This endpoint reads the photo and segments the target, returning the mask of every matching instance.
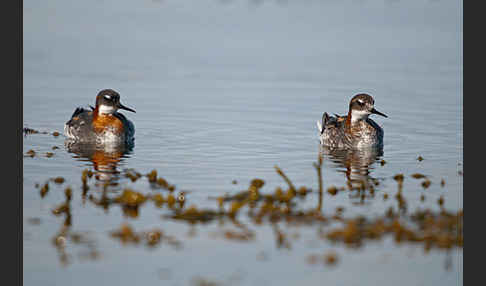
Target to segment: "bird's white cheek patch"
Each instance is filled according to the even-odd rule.
[[[104,105],[100,105],[99,108],[99,113],[108,114],[113,114],[117,109],[115,107],[111,106]]]
[[[353,122],[364,119],[365,118],[369,115],[369,112],[364,110],[352,110],[351,119],[352,123]]]

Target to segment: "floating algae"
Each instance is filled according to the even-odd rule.
[[[147,197],[140,193],[132,190],[130,189],[125,189],[122,194],[114,199],[114,202],[122,204],[131,207],[137,207],[142,204],[147,200]]]
[[[133,182],[137,181],[141,176],[142,178],[142,174],[132,169],[127,169],[129,170],[125,170],[125,177],[129,178],[132,182]]]
[[[184,210],[180,212],[175,213],[171,215],[164,216],[164,217],[188,222],[192,224],[199,223],[205,223],[210,222],[217,217],[222,214],[218,211],[211,210],[205,209],[198,209],[195,205],[191,205],[191,206]]]
[[[402,174],[398,174],[394,176],[393,179],[399,183],[403,183],[404,177],[404,175]]]
[[[162,207],[165,201],[165,199],[164,199],[162,194],[158,193],[154,195],[153,194],[152,199],[157,207]]]
[[[325,264],[329,265],[333,265],[337,263],[338,258],[336,253],[334,252],[329,252],[331,253],[327,253],[324,257]]]
[[[62,177],[55,177],[57,178],[53,178],[52,181],[57,184],[61,184],[64,183],[65,179]]]
[[[51,240],[58,252],[60,261],[63,266],[65,266],[69,264],[71,260],[71,255],[69,255],[66,249],[70,242],[77,244],[86,246],[86,251],[80,254],[84,257],[93,260],[99,259],[100,255],[97,249],[96,249],[94,240],[90,238],[85,234],[80,232],[74,233],[71,231],[72,223],[72,217],[70,204],[72,199],[72,189],[68,187],[64,189],[65,201],[53,209],[52,208],[52,213],[56,216],[64,215],[64,219],[59,232]]]
[[[60,134],[59,132],[55,131],[52,133],[50,133],[45,131],[41,131],[43,132],[30,128],[24,127],[22,131],[24,134],[24,136],[34,134],[51,134],[55,137],[59,136]]]
[[[26,151],[26,155],[23,156],[25,157],[29,157],[33,158],[36,154],[36,152],[32,149],[30,149],[27,153]]]
[[[393,177],[393,178],[396,182],[397,180],[398,186],[398,190],[399,192],[402,191],[403,186],[404,176],[403,174],[398,174]]]
[[[286,182],[289,185],[290,189],[296,190],[295,189],[295,188],[291,181],[290,180],[279,167],[275,165],[276,166],[274,166],[277,172]]]
[[[152,170],[150,173],[146,174],[147,177],[149,182],[154,183],[157,181],[157,172],[156,170]]]
[[[23,131],[24,135],[31,134],[35,134],[39,133],[39,131],[29,128],[23,128]]]
[[[125,186],[120,194],[120,188],[110,189],[119,182],[111,181],[104,182],[102,190],[94,188],[88,201],[107,210],[114,205],[121,207],[124,215],[134,218],[139,216],[139,208],[148,205],[157,207],[156,211],[165,211],[160,217],[163,221],[184,222],[190,225],[216,223],[220,226],[219,237],[230,241],[241,242],[249,242],[257,240],[257,233],[244,225],[240,220],[252,226],[269,225],[273,228],[276,247],[291,249],[291,240],[299,235],[288,231],[281,226],[318,226],[318,234],[320,238],[352,248],[359,248],[366,242],[392,236],[397,243],[419,243],[427,250],[431,248],[446,249],[463,246],[462,219],[462,210],[456,214],[447,212],[442,208],[444,201],[442,197],[437,201],[442,211],[420,210],[407,214],[407,202],[401,191],[403,187],[404,175],[399,173],[392,178],[399,184],[399,191],[395,196],[398,212],[391,207],[382,214],[369,218],[358,215],[354,218],[343,216],[344,207],[337,207],[335,212],[325,216],[322,211],[322,198],[324,190],[321,171],[323,158],[319,157],[319,161],[313,164],[317,172],[318,186],[318,200],[314,206],[304,208],[301,202],[314,193],[311,188],[304,186],[297,188],[288,177],[279,167],[275,166],[276,173],[284,179],[286,185],[264,191],[265,180],[257,178],[251,180],[247,189],[235,194],[226,194],[215,197],[216,202],[214,208],[201,208],[192,202],[186,191],[175,192],[175,186],[170,184],[154,170],[144,175],[132,169],[124,170],[123,175],[127,182],[136,182],[140,178],[146,175],[150,188],[149,192],[137,191]],[[110,236],[126,244],[144,244],[148,247],[153,247],[165,242],[175,247],[180,246],[181,242],[175,238],[167,235],[161,229],[154,229],[143,232],[136,232],[129,224],[124,224],[118,229],[110,232]],[[373,198],[375,193],[381,191],[379,180],[370,178],[355,180],[347,180],[350,199],[356,198],[362,202],[367,198]],[[71,211],[70,203],[72,196],[77,194],[69,188],[65,188],[66,201],[52,209],[52,213],[57,216],[65,215],[64,227],[69,228],[71,223]],[[325,254],[321,254],[310,260],[328,265],[335,265],[339,259],[333,252]],[[91,187],[89,179],[95,174],[86,168],[81,175],[83,199]],[[68,240],[77,240],[76,236],[70,236],[64,231],[55,237],[59,249],[64,249]],[[326,190],[332,197],[347,189],[344,187],[329,186]],[[411,178],[428,180],[425,175],[414,173]],[[50,186],[46,183],[41,191],[41,196],[46,194]],[[228,222],[237,227],[237,230],[227,229]],[[53,182],[63,184],[64,180],[53,178]],[[161,193],[153,188],[169,190]],[[383,193],[383,199],[387,199],[389,194]]]
[[[225,238],[229,240],[243,241],[247,241],[254,240],[255,236],[256,235],[252,232],[248,231],[249,230],[239,232],[235,231],[228,230],[224,232],[224,234]]]
[[[442,196],[437,200],[439,201],[437,201],[440,206],[443,206],[444,202],[444,198]]]
[[[138,243],[141,239],[140,235],[133,231],[133,229],[127,224],[123,224],[120,228],[119,230],[112,231],[111,234],[112,237],[117,238],[124,244],[129,243]]]
[[[335,195],[339,192],[338,191],[337,187],[333,186],[332,186],[328,188],[327,191],[328,193],[334,196]]]
[[[426,176],[422,174],[418,173],[415,173],[411,175],[411,177],[417,179],[426,178]]]
[[[462,247],[463,243],[462,232],[462,228],[458,222],[462,217],[462,212],[453,213],[441,212],[437,214],[429,210],[421,211],[419,210],[409,216],[410,220],[417,225],[414,227],[408,226],[404,219],[401,219],[391,213],[386,217],[381,217],[371,220],[361,217],[346,220],[345,226],[336,229],[327,234],[327,238],[335,242],[343,242],[351,247],[359,247],[363,244],[365,240],[374,240],[382,238],[384,235],[389,234],[393,235],[397,243],[407,241],[413,243],[422,243],[426,251],[433,247],[441,249],[450,248],[454,246]]]
[[[421,183],[421,184],[424,189],[426,189],[430,186],[431,182],[431,181],[427,179],[425,180]]]
[[[42,188],[41,187],[40,194],[41,198],[45,197],[46,193],[47,194],[49,190],[49,184],[47,183],[45,183]]]
[[[120,229],[110,232],[110,236],[119,240],[124,244],[138,244],[145,241],[146,246],[152,248],[158,245],[164,241],[170,245],[177,249],[181,247],[181,242],[172,236],[165,235],[163,231],[159,229],[154,229],[149,231],[143,232],[136,232],[129,224],[125,223],[121,225]]]

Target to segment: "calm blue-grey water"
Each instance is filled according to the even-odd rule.
[[[187,203],[216,209],[216,202],[207,198],[246,189],[252,178],[263,178],[266,183],[262,191],[271,191],[286,184],[273,168],[276,164],[298,185],[317,189],[316,172],[312,165],[319,153],[316,123],[324,112],[346,114],[350,97],[362,91],[374,96],[376,108],[390,117],[373,117],[385,130],[384,155],[371,158],[368,176],[382,180],[378,196],[359,205],[344,192],[334,196],[324,195],[324,214],[332,214],[338,205],[345,208],[344,215],[381,215],[397,202],[382,199],[382,193],[396,194],[396,182],[391,178],[398,173],[405,173],[404,194],[410,210],[428,207],[438,211],[436,200],[443,195],[446,210],[455,211],[463,208],[463,177],[457,173],[463,169],[462,26],[462,2],[453,0],[375,1],[368,0],[342,1],[165,0],[161,1],[24,1],[24,104],[23,108],[24,126],[42,131],[61,132],[76,106],[94,105],[96,93],[103,88],[117,89],[124,104],[138,113],[123,112],[136,126],[135,147],[114,166],[118,171],[131,167],[145,174],[153,169],[180,190],[187,190]],[[111,206],[108,211],[82,200],[80,174],[83,169],[95,167],[93,162],[67,150],[63,136],[33,134],[24,137],[24,153],[31,149],[41,154],[53,151],[54,157],[23,157],[24,285],[189,285],[198,277],[224,284],[239,285],[389,285],[461,285],[463,280],[462,249],[424,253],[423,247],[405,244],[396,245],[390,237],[355,250],[320,239],[314,227],[281,228],[293,236],[291,249],[277,248],[273,227],[248,225],[256,234],[254,242],[235,242],[213,235],[225,228],[215,223],[193,227],[161,218],[164,212],[148,203],[135,219],[125,216],[119,206]],[[180,240],[182,248],[176,249],[164,243],[154,249],[122,244],[109,235],[125,221],[140,232],[158,228]],[[73,189],[70,232],[87,232],[92,243],[68,243],[64,250],[69,262],[62,264],[62,254],[51,241],[61,230],[64,218],[52,215],[51,210],[64,201],[63,189],[69,184]],[[324,187],[346,185],[345,166],[325,155],[323,171]],[[310,254],[331,251],[337,252],[339,262],[333,267],[308,264],[305,258]],[[61,186],[52,185],[49,193],[42,199],[34,185],[62,175],[67,181]],[[118,182],[144,193],[152,192],[145,179],[132,183],[122,177]],[[419,181],[408,177],[414,173],[425,173],[433,183],[424,191]],[[97,259],[85,258],[93,246],[100,255]],[[305,204],[316,204],[317,195],[307,197]],[[40,224],[28,223],[31,218],[40,218]],[[419,200],[422,194],[426,195],[425,203]]]

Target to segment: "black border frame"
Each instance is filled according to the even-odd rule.
[[[7,179],[1,191],[3,204],[0,213],[4,219],[5,226],[2,238],[4,264],[2,271],[2,284],[9,285],[23,285],[22,273],[23,265],[22,261],[23,253],[23,213],[22,209],[23,201],[23,137],[22,133],[23,111],[23,37],[23,1],[11,1],[4,3],[2,22],[3,30],[5,36],[2,47],[3,53],[3,77],[2,104],[2,128],[7,128],[10,135],[15,134],[12,139],[2,140],[4,155],[2,179]]]

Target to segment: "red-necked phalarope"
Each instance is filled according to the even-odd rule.
[[[358,94],[351,99],[347,116],[340,116],[335,114],[335,117],[330,116],[325,112],[322,118],[322,124],[318,120],[317,124],[319,131],[319,136],[321,144],[334,148],[346,148],[344,149],[367,147],[383,147],[383,129],[376,123],[368,117],[371,114],[377,114],[386,117],[386,115],[378,111],[374,107],[374,100],[369,94]]]
[[[96,98],[96,107],[89,110],[79,107],[75,110],[70,119],[64,126],[64,132],[67,137],[79,142],[114,143],[133,143],[135,130],[133,123],[122,114],[116,111],[122,109],[133,112],[136,111],[124,106],[120,103],[120,95],[115,91],[111,89],[104,89],[99,92]]]

